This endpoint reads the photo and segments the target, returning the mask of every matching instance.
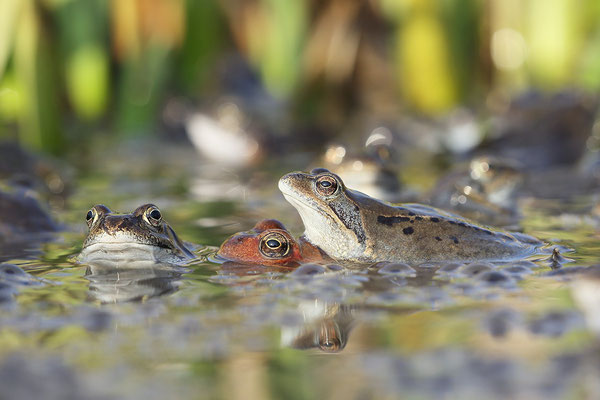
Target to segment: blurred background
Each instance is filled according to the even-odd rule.
[[[600,133],[597,95],[600,88],[600,0],[0,0],[0,260],[17,263],[0,277],[0,398],[28,387],[22,398],[91,398],[164,399],[190,392],[189,398],[318,398],[582,398],[599,398],[598,323],[584,331],[584,320],[598,321],[598,298],[579,301],[568,283],[543,276],[569,262],[569,270],[600,264]],[[86,211],[99,202],[126,213],[149,201],[159,206],[182,240],[213,247],[264,218],[280,218],[294,235],[302,233],[303,222],[277,190],[276,179],[293,168],[308,169],[319,166],[337,172],[348,186],[388,201],[427,203],[484,223],[529,234],[559,246],[562,254],[500,266],[450,263],[444,271],[426,267],[409,274],[375,265],[364,271],[305,275],[223,267],[202,247],[190,271],[165,274],[143,268],[129,274],[117,269],[105,272],[73,262],[86,234]],[[342,353],[324,360],[311,353],[331,331],[339,337]],[[598,294],[597,280],[583,276],[582,281]],[[36,203],[36,190],[51,212]]]
[[[58,155],[71,151],[82,152],[96,140],[142,136],[180,135],[183,122],[193,110],[210,108],[225,95],[235,97],[275,131],[275,138],[311,134],[318,142],[333,139],[362,115],[377,120],[388,120],[407,114],[436,118],[464,106],[472,110],[501,109],[515,94],[533,89],[548,93],[568,88],[595,93],[600,86],[600,2],[593,0],[323,0],[315,1],[253,0],[4,0],[0,2],[0,139],[17,139],[25,147]]]

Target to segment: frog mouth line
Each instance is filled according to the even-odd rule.
[[[157,246],[153,244],[125,241],[114,241],[110,242],[106,241],[100,241],[87,245],[81,251],[89,254],[99,252],[124,252],[122,253],[141,251],[147,252],[168,251],[168,249]]]
[[[89,245],[83,248],[78,258],[83,263],[99,261],[97,260],[126,262],[135,261],[150,261],[154,262],[162,260],[168,260],[178,257],[168,249],[149,244],[122,241],[104,242],[99,241]]]

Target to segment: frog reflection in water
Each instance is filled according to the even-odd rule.
[[[284,196],[298,211],[305,225],[305,237],[311,243],[321,248],[334,259],[360,262],[397,261],[416,264],[425,262],[486,260],[495,261],[517,259],[534,254],[543,243],[532,237],[517,233],[511,233],[489,229],[438,209],[417,204],[406,204],[394,206],[347,188],[339,177],[325,169],[316,169],[309,173],[295,172],[283,176],[279,182],[279,187]]]
[[[189,270],[184,267],[145,261],[129,262],[125,265],[120,265],[116,268],[114,262],[95,261],[89,263],[84,277],[90,281],[89,288],[89,298],[102,303],[114,303],[145,300],[149,298],[166,295],[177,291],[181,283],[181,276]]]
[[[296,241],[281,222],[272,219],[258,222],[251,231],[236,233],[225,241],[221,246],[217,254],[221,258],[231,261],[248,264],[280,266],[297,266],[303,262],[319,262],[332,260],[325,253],[315,246],[302,240]]]
[[[346,346],[350,332],[354,326],[355,320],[353,313],[353,307],[336,303],[331,303],[314,300],[313,301],[301,302],[298,307],[302,313],[304,321],[301,326],[287,326],[282,329],[282,345],[292,347],[298,349],[306,349],[317,348],[326,353],[334,353],[342,351]]]
[[[116,214],[103,205],[96,205],[87,212],[86,219],[89,229],[89,233],[85,240],[79,257],[81,262],[108,261],[122,262],[127,261],[142,261],[172,263],[180,263],[193,259],[194,255],[181,241],[170,226],[164,221],[161,212],[155,205],[147,204],[139,207],[130,214]]]

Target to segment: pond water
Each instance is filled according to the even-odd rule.
[[[277,179],[292,167],[280,164],[264,171],[237,172],[201,163],[190,148],[123,146],[118,150],[93,153],[73,185],[77,189],[55,216],[65,227],[56,239],[17,257],[2,260],[19,265],[32,275],[0,304],[0,398],[91,399],[122,398],[140,399],[187,398],[293,399],[482,398],[598,398],[600,394],[598,342],[589,328],[590,317],[573,296],[582,280],[553,276],[546,255],[507,264],[428,265],[407,269],[392,265],[363,268],[331,266],[327,268],[305,267],[293,272],[235,267],[214,261],[216,246],[234,232],[250,229],[260,218],[280,218],[296,236],[304,230],[296,212],[277,191]],[[149,201],[157,205],[182,240],[196,244],[197,260],[181,268],[150,268],[109,271],[98,270],[75,262],[86,232],[85,215],[90,206],[100,203],[126,213]],[[588,216],[556,212],[566,207],[564,202],[542,201],[525,204],[523,232],[568,249],[563,269],[596,264],[600,255],[597,221]],[[582,210],[594,200],[588,197],[575,199]]]

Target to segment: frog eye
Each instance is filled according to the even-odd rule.
[[[93,208],[89,210],[86,215],[86,222],[88,226],[88,227],[92,228],[91,227],[97,218],[98,214],[94,207]]]
[[[283,258],[288,254],[290,249],[289,242],[285,236],[280,233],[273,232],[264,236],[261,240],[259,248],[260,252],[265,256],[269,258]]]
[[[149,207],[144,215],[146,220],[151,224],[156,226],[160,224],[162,221],[162,215],[158,208],[154,207]]]
[[[319,194],[323,196],[330,196],[334,194],[337,190],[338,184],[335,178],[329,175],[325,175],[320,177],[316,181],[316,189]]]
[[[322,351],[331,353],[336,352],[342,349],[343,345],[342,340],[340,336],[341,330],[337,323],[328,320],[322,322],[319,332],[318,337],[318,343],[319,347]]]
[[[341,347],[341,343],[339,339],[335,338],[326,337],[324,338],[320,338],[319,343],[319,348],[324,351],[327,352],[335,352],[339,351]]]

